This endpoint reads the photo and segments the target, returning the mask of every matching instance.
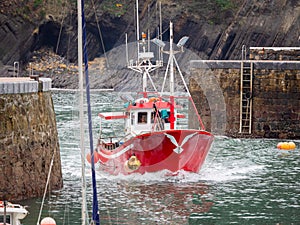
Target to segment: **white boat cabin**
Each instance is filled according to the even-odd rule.
[[[126,131],[136,135],[143,133],[152,132],[150,131],[166,130],[170,129],[169,115],[170,113],[168,109],[164,109],[160,110],[157,112],[152,109],[143,108],[141,109],[132,109],[128,112],[129,118],[126,119],[125,127]],[[176,122],[175,124],[175,130],[176,128]]]
[[[170,130],[170,123],[169,119],[170,115],[170,103],[162,101],[153,102],[141,99],[143,100],[138,100],[133,104],[129,103],[126,109],[126,112],[113,112],[99,113],[100,118],[106,120],[121,119],[125,119],[125,131],[127,137],[130,133],[132,137],[140,134],[145,133],[162,130]],[[176,124],[177,118],[184,118],[184,115],[178,114],[176,108],[180,108],[176,104],[174,111],[175,120],[174,125],[174,129],[178,128]]]
[[[24,219],[27,216],[28,212],[24,207],[18,204],[13,204],[9,202],[6,203],[6,206],[4,206],[4,202],[2,201],[0,201],[0,224],[4,224],[4,219],[7,225],[21,225],[21,224],[20,220]],[[6,207],[5,209],[3,208]]]

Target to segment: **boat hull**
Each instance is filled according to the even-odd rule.
[[[126,174],[138,173],[142,174],[152,172],[167,170],[173,173],[182,170],[198,173],[204,162],[208,153],[214,138],[209,132],[197,130],[166,130],[164,131],[147,133],[136,136],[125,142],[113,151],[109,151],[105,149],[100,145],[98,147],[98,154],[100,169],[114,175],[121,174],[128,175]],[[141,165],[137,168],[132,169],[128,168],[128,160],[134,155],[139,161]]]

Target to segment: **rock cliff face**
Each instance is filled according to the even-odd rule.
[[[221,1],[191,0],[186,1],[172,0],[162,0],[163,32],[167,29],[169,21],[173,20],[175,27],[175,42],[183,35],[187,35],[191,38],[185,47],[194,51],[203,59],[240,59],[242,46],[299,46],[300,12],[300,2],[296,0],[270,0],[266,1],[254,0],[225,0]],[[20,61],[22,66],[27,64],[35,50],[45,47],[51,47],[55,52],[71,61],[76,61],[77,55],[76,1],[60,1],[42,4],[40,0],[30,4],[22,1],[0,1],[0,36],[1,40],[0,47],[0,60],[3,65],[12,65],[14,61]],[[87,35],[89,54],[91,59],[104,53],[104,49],[108,51],[124,43],[127,32],[129,41],[134,41],[136,37],[135,30],[135,0],[123,1],[95,0],[93,4],[86,1]],[[140,31],[149,32],[152,39],[156,35],[159,22],[159,4],[154,0],[140,1],[139,9],[140,13]],[[169,32],[164,32],[163,36],[167,38]],[[2,68],[2,75],[5,73]]]

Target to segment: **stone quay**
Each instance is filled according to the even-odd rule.
[[[47,78],[33,77],[4,77],[0,78],[0,168],[0,199],[12,201],[27,199],[34,197],[42,196],[44,192],[49,171],[53,160],[50,178],[50,190],[56,190],[61,189],[63,185],[58,136],[54,108],[51,91],[51,79]]]

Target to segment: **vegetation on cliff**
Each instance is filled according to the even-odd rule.
[[[162,11],[164,38],[168,38],[167,26],[170,20],[174,22],[175,28],[175,41],[185,35],[191,37],[186,47],[194,52],[202,59],[240,59],[242,46],[252,47],[259,46],[299,46],[300,12],[300,2],[293,0],[272,0],[268,1],[252,0],[246,0],[242,1],[234,0],[161,0],[162,6]],[[26,66],[36,51],[40,49],[49,49],[69,61],[76,63],[77,59],[77,43],[76,0],[13,0],[0,2],[0,36],[1,40],[0,47],[0,64],[13,65],[14,61],[19,61],[22,66]],[[135,0],[95,0],[86,2],[87,44],[91,60],[116,47],[124,44],[126,32],[129,42],[136,40],[135,25]],[[140,20],[141,31],[150,32],[151,39],[156,36],[159,22],[159,0],[148,0],[139,2]],[[0,70],[1,75],[7,75],[4,69]]]

